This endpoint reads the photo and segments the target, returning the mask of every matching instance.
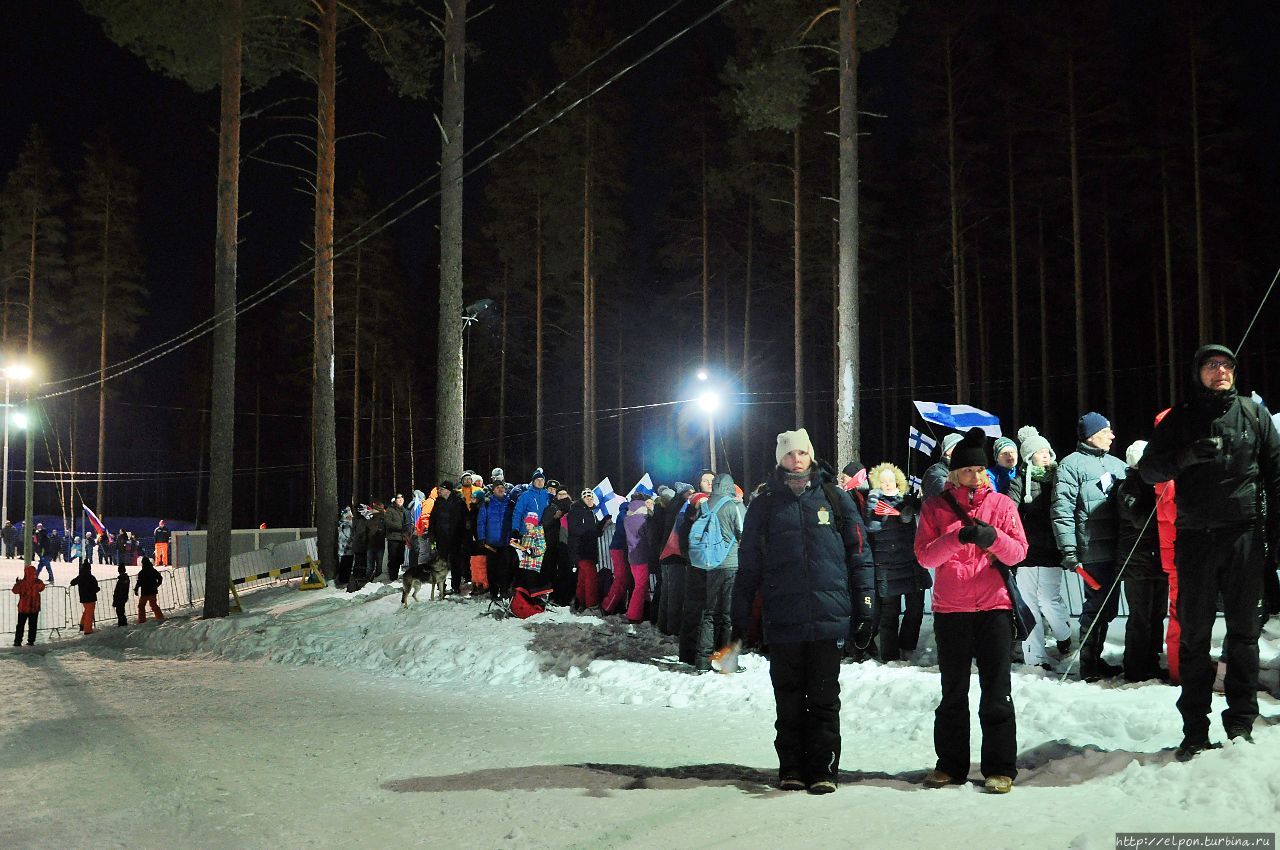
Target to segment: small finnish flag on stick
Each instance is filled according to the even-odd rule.
[[[909,447],[916,450],[920,451],[928,456],[931,456],[936,446],[936,440],[912,426],[909,430]]]

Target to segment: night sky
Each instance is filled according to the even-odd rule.
[[[147,313],[132,349],[111,352],[114,361],[161,342],[206,317],[211,306],[217,94],[195,94],[115,45],[72,0],[10,0],[0,7],[0,79],[6,105],[0,131],[0,174],[11,169],[33,123],[42,127],[70,189],[87,139],[102,127],[142,174],[139,238],[146,259]],[[950,325],[944,198],[939,195],[934,58],[943,4],[912,4],[891,44],[866,56],[862,65],[863,123],[863,461],[907,460],[906,318],[904,288],[911,268],[917,313],[917,397],[950,401]],[[1086,4],[1105,13],[1092,35],[1109,44],[1100,86],[1086,79],[1084,103],[1119,100],[1085,146],[1086,272],[1092,289],[1100,275],[1096,221],[1103,206],[1115,215],[1117,310],[1120,446],[1145,433],[1165,368],[1152,354],[1150,294],[1159,238],[1148,158],[1125,150],[1144,136],[1144,105],[1162,88],[1172,101],[1178,225],[1179,351],[1189,359],[1194,311],[1194,262],[1190,256],[1184,89],[1173,30],[1180,5],[1116,3]],[[673,231],[682,175],[670,163],[690,142],[671,123],[700,85],[722,86],[717,76],[736,47],[727,22],[713,19],[619,82],[609,95],[624,106],[620,264],[606,285],[603,337],[626,333],[624,406],[670,400],[693,369],[700,318],[696,300],[670,295],[697,277],[660,259]],[[1037,351],[1024,368],[1038,376],[1038,339],[1034,332],[1034,210],[1043,209],[1048,222],[1055,376],[1070,370],[1070,253],[1061,116],[1051,88],[1053,55],[1026,2],[986,8],[966,36],[970,79],[961,143],[967,170],[966,220],[992,286],[1008,281],[1003,132],[992,91],[1008,84],[1027,107],[1019,117],[1023,164],[1022,276],[1028,287],[1023,345]],[[1280,260],[1277,243],[1280,119],[1277,13],[1270,3],[1233,4],[1212,26],[1205,78],[1207,239],[1215,296],[1225,299],[1218,324],[1234,346]],[[236,523],[306,524],[308,398],[299,354],[310,346],[298,310],[309,303],[307,279],[241,318],[238,385],[241,413],[263,392],[262,477],[253,514],[253,421],[247,414],[238,422]],[[110,471],[155,473],[148,482],[113,486],[102,512],[194,517],[208,337],[114,382],[108,401]],[[434,172],[439,154],[434,101],[397,98],[378,69],[348,46],[340,53],[338,194],[362,175],[376,197],[387,200]],[[466,137],[473,144],[520,110],[530,86],[543,91],[558,79],[550,47],[565,37],[565,2],[500,0],[470,24]],[[240,294],[251,292],[305,259],[313,213],[296,174],[249,161],[242,170]],[[792,424],[786,377],[790,370],[789,233],[761,231],[759,276],[776,284],[760,297],[752,342],[768,360],[748,441],[756,480],[770,461],[774,433]],[[698,423],[672,410],[628,425],[626,457],[616,458],[613,424],[601,424],[601,472],[628,483],[647,467],[665,479],[692,477],[701,465]],[[808,373],[809,412],[820,456],[830,455],[830,331],[829,210],[805,224],[815,340]],[[432,202],[390,229],[409,304],[431,302],[437,292],[438,204]],[[580,439],[575,428],[556,430],[550,457],[534,459],[529,437],[514,439],[500,458],[482,423],[467,462],[477,470],[500,464],[518,481],[536,461],[572,480]],[[409,308],[396,324],[397,367],[412,373],[415,414],[433,405],[435,310]],[[988,292],[989,406],[1005,418],[1007,432],[1039,417],[1039,387],[1030,385],[1017,423],[1009,423],[1007,310]],[[562,304],[547,411],[573,412],[580,408],[580,315]],[[468,297],[492,296],[493,246],[485,242],[487,172],[468,181],[466,203]],[[1249,343],[1241,384],[1280,396],[1280,345],[1274,341],[1280,295],[1273,295]],[[731,202],[715,214],[716,289],[740,301],[742,215]],[[823,153],[820,123],[835,114],[818,104],[811,148],[811,197],[830,196],[834,144]],[[666,4],[597,2],[614,41]],[[1064,455],[1075,419],[1073,383],[1054,390],[1064,401],[1041,426]],[[625,54],[629,61],[716,4],[691,0]],[[524,320],[512,324],[515,382],[530,381],[531,337]],[[245,111],[309,91],[301,82],[285,80],[245,97]],[[349,393],[339,378],[339,474],[350,455]],[[284,126],[309,132],[302,123],[246,121],[243,146],[247,151]],[[81,409],[78,468],[92,469],[96,429]],[[509,435],[530,431],[528,398],[511,401]],[[1035,79],[1005,78],[993,63],[1009,54]],[[430,468],[430,423],[420,426],[417,469]],[[307,157],[276,143],[269,154],[305,166]],[[730,421],[728,458],[735,466],[745,454]],[[54,487],[38,491],[39,511],[58,511]],[[407,469],[401,469],[374,489],[408,488]],[[611,383],[600,390],[599,408],[618,406]],[[479,418],[497,414],[488,398],[468,411]],[[636,294],[657,304],[622,316]],[[719,321],[742,333],[736,305]],[[729,160],[726,141],[711,153],[719,166]],[[1091,289],[1090,324],[1097,330],[1097,290]],[[96,408],[96,389],[88,389],[78,405]],[[52,414],[69,424],[69,399]]]

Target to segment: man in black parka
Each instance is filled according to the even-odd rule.
[[[764,638],[770,649],[770,672],[777,712],[775,747],[779,758],[779,788],[821,794],[836,789],[840,751],[839,710],[839,672],[844,643],[849,636],[851,617],[860,636],[871,639],[875,573],[864,524],[850,496],[836,485],[830,469],[815,459],[807,431],[800,429],[778,435],[775,467],[764,492],[751,502],[744,521],[732,607],[732,631],[735,644],[745,633],[757,589],[762,593]]]
[[[1251,730],[1258,713],[1259,635],[1261,631],[1264,555],[1260,499],[1264,492],[1270,505],[1280,505],[1280,438],[1269,416],[1255,402],[1236,393],[1236,354],[1222,345],[1207,345],[1198,350],[1193,361],[1194,377],[1192,399],[1177,405],[1156,429],[1137,469],[1149,484],[1176,481],[1177,532],[1175,558],[1179,586],[1178,615],[1181,623],[1180,656],[1182,692],[1177,704],[1183,720],[1184,739],[1176,754],[1184,762],[1203,750],[1218,747],[1209,740],[1209,715],[1215,667],[1210,658],[1210,640],[1220,594],[1227,626],[1224,728],[1229,738],[1251,741]],[[1280,544],[1280,512],[1272,511],[1267,523],[1273,562]]]

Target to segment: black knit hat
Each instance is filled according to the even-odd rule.
[[[981,428],[973,427],[967,432],[953,450],[950,463],[950,469],[956,470],[968,467],[989,467],[991,462],[986,449],[986,436]]]

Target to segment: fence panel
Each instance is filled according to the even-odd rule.
[[[41,594],[41,609],[37,623],[37,639],[41,641],[49,640],[50,633],[55,633],[59,636],[67,628],[74,628],[80,613],[78,602],[74,618],[72,615],[69,588],[55,585],[47,585]],[[4,593],[0,598],[0,639],[15,635],[18,615],[17,608],[18,596],[11,593]],[[25,642],[25,630],[22,641]]]

